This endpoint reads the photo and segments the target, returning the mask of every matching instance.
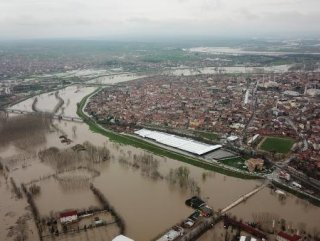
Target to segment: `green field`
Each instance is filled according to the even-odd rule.
[[[293,139],[289,138],[270,137],[266,137],[260,147],[261,150],[263,150],[271,152],[281,153],[285,153],[285,154],[289,152],[292,146],[295,142]]]
[[[207,139],[216,141],[217,140],[219,139],[219,135],[216,133],[212,132],[198,131],[194,131],[194,134],[199,136],[200,137]]]
[[[225,160],[221,160],[220,163],[224,164],[244,171],[248,171],[248,170],[245,164],[246,159],[239,157],[233,157],[235,158],[230,158]]]

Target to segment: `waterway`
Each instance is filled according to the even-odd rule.
[[[122,82],[124,82],[133,80],[144,77],[135,74],[129,73],[122,73],[120,74],[112,74],[104,76],[101,76],[97,78],[91,79],[93,80],[88,81],[88,83],[97,84],[114,84]]]
[[[278,56],[295,54],[297,55],[302,54],[306,54],[319,55],[320,53],[316,52],[301,52],[295,51],[297,52],[291,51],[261,51],[247,50],[239,48],[223,47],[194,47],[196,48],[191,48],[185,51],[195,52],[206,53],[221,55],[259,55],[274,56]]]
[[[180,67],[168,69],[168,70],[164,72],[169,75],[180,76],[182,75],[187,76],[203,74],[234,74],[255,73],[259,74],[266,73],[283,73],[288,71],[291,66],[289,65],[277,65],[277,66],[255,67],[236,66],[216,67],[191,68],[189,67]]]
[[[30,182],[56,173],[55,167],[40,161],[37,155],[38,151],[51,147],[66,149],[74,145],[88,141],[98,146],[104,146],[110,151],[111,161],[91,165],[100,172],[99,176],[90,180],[96,187],[100,189],[124,220],[127,228],[127,235],[135,240],[144,241],[150,240],[171,226],[181,221],[191,214],[192,210],[184,205],[185,200],[193,195],[190,190],[170,183],[165,179],[153,179],[141,171],[119,161],[121,159],[132,163],[135,156],[140,156],[144,154],[151,155],[159,161],[158,171],[164,178],[168,175],[171,169],[175,169],[181,166],[187,167],[190,172],[189,176],[201,189],[200,196],[215,209],[222,209],[242,195],[252,190],[262,182],[257,180],[245,180],[227,176],[214,172],[209,172],[200,168],[167,158],[155,156],[141,149],[112,142],[102,135],[92,132],[86,124],[55,120],[54,124],[56,129],[52,128],[45,133],[45,138],[42,142],[27,149],[22,149],[13,143],[0,149],[0,154],[4,162],[7,162],[10,169],[9,177],[13,177],[17,184]],[[285,203],[267,189],[265,189],[244,203],[233,209],[229,212],[245,219],[252,220],[257,214],[266,213],[274,214],[285,219],[294,227],[303,223],[307,230],[311,232],[315,229],[320,229],[320,209],[292,195],[288,195]],[[41,215],[46,216],[53,212],[57,212],[70,208],[85,208],[98,205],[97,201],[89,190],[87,185],[68,188],[53,179],[40,181],[41,193],[35,200]],[[11,240],[7,235],[8,229],[15,221],[19,217],[25,214],[26,200],[16,200],[10,191],[10,187],[1,175],[0,187],[1,195],[0,211],[3,217],[0,221],[0,240]],[[89,93],[93,91],[92,87],[72,86],[60,91],[60,95],[64,100],[64,113],[75,117],[77,107],[76,103]],[[39,106],[49,106],[51,100],[44,93],[43,98],[39,98]],[[59,137],[62,133],[66,135],[72,140],[72,144],[68,145],[60,142]],[[27,100],[15,106],[29,109],[32,104],[32,100]],[[16,209],[14,203],[18,203],[22,207]],[[9,160],[16,156],[17,161]]]

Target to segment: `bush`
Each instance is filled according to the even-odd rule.
[[[29,191],[32,195],[36,195],[40,193],[40,186],[39,186],[35,184],[34,184],[29,187]]]

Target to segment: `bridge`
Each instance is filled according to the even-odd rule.
[[[267,181],[262,184],[262,185],[250,192],[244,195],[243,195],[238,199],[233,202],[229,205],[223,209],[222,209],[220,213],[223,214],[224,214],[228,211],[241,203],[245,201],[252,196],[263,189],[264,188],[269,184],[269,181]]]
[[[201,217],[199,220],[198,224],[193,227],[189,229],[186,230],[188,231],[176,239],[178,241],[187,241],[196,240],[203,234],[213,227],[219,222],[224,219],[226,223],[226,219],[230,224],[232,221],[231,219],[227,217],[225,213],[236,206],[245,201],[252,196],[260,191],[268,185],[270,181],[268,180],[267,180],[259,186],[252,191],[242,196],[236,200],[219,212],[214,212],[212,216],[208,217]],[[263,237],[266,235],[265,234],[258,230],[253,228],[248,225],[246,225],[245,230],[250,231],[249,233],[253,233],[259,237]],[[152,240],[160,240],[159,237],[163,237],[164,235],[163,234],[158,236],[158,238]],[[165,239],[160,239],[163,240]]]
[[[3,111],[7,112],[7,113],[22,114],[46,114],[54,119],[69,121],[78,122],[83,122],[83,120],[79,117],[74,117],[62,115],[50,113],[51,112],[38,112],[22,110],[14,109],[4,109]]]
[[[189,232],[182,237],[177,240],[181,241],[188,241],[195,240],[223,219],[225,219],[224,220],[226,224],[226,220],[229,224],[234,224],[231,219],[226,216],[225,215],[226,212],[243,202],[261,190],[268,185],[269,181],[267,181],[252,191],[246,194],[241,196],[240,198],[233,202],[225,208],[220,212],[215,213],[212,217],[204,218],[201,223],[196,226]],[[252,233],[258,237],[260,237],[265,238],[265,234],[257,229],[255,229],[252,227],[238,222],[237,225],[242,225],[244,229],[245,230],[250,233]]]

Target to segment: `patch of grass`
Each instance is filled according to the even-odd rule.
[[[227,165],[244,171],[248,171],[248,170],[245,164],[246,159],[245,159],[241,157],[234,157],[236,158],[231,158],[219,161],[225,165]]]
[[[247,160],[251,158],[250,156],[244,156],[240,157],[236,157],[224,160],[222,160],[219,162],[225,165],[233,167],[243,171],[248,171],[248,169],[245,163],[246,161]],[[255,170],[255,172],[262,174],[268,174],[272,172],[272,169],[264,169],[260,171],[259,170]]]
[[[271,152],[282,153],[286,154],[287,153],[289,152],[292,146],[295,142],[293,139],[289,138],[270,137],[266,137],[260,147],[260,149]]]
[[[219,139],[219,135],[216,133],[212,132],[198,131],[194,131],[195,134],[203,138],[211,140],[217,140]]]

